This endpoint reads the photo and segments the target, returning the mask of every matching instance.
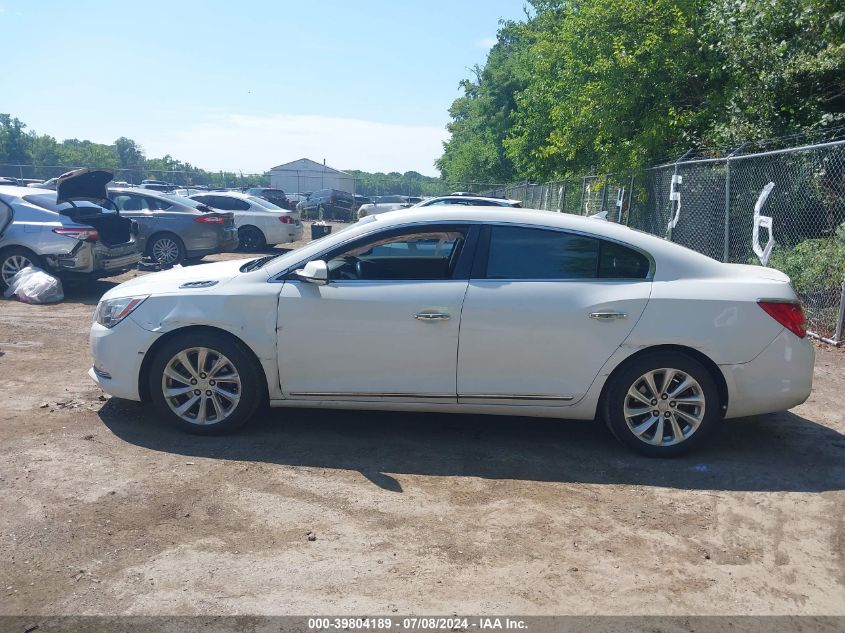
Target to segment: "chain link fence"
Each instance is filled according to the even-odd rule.
[[[770,218],[773,247],[765,263],[788,274],[803,304],[811,334],[836,346],[842,343],[845,324],[845,140],[771,151],[745,154],[738,151],[723,157],[681,160],[628,176],[612,175],[594,176],[536,184],[525,182],[488,189],[487,195],[516,199],[526,207],[588,216],[597,215],[668,239],[723,262],[761,265],[761,257],[754,251],[755,207],[766,185],[773,183],[770,195],[765,199],[757,215]],[[764,251],[770,235],[758,217],[758,250]]]

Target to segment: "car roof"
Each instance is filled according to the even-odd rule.
[[[54,189],[29,187],[23,186],[3,186],[0,190],[0,196],[8,199],[21,198],[24,196],[50,194],[56,195],[56,191]]]
[[[458,199],[466,201],[491,201],[501,203],[519,203],[519,200],[486,196],[458,195],[452,194],[450,195],[439,196],[432,198],[427,198],[423,200],[427,202],[444,199]]]
[[[208,195],[230,197],[239,198],[247,200],[255,196],[251,194],[245,193],[237,191],[210,191],[194,194],[187,197],[193,198],[199,195]]]

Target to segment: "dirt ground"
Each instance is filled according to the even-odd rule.
[[[301,410],[268,411],[239,435],[216,438],[189,437],[163,424],[148,406],[104,397],[88,378],[87,334],[96,301],[117,279],[66,287],[67,300],[51,307],[0,301],[0,614],[471,614],[845,614],[845,353],[819,346],[813,394],[808,402],[787,413],[729,421],[709,444],[688,458],[649,461],[618,447],[601,424],[493,417]]]

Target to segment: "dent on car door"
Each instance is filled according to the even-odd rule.
[[[484,229],[463,308],[458,361],[458,393],[460,402],[563,406],[577,402],[586,392],[605,362],[626,338],[644,310],[651,291],[650,258],[626,246],[590,236],[545,229],[511,226],[495,226]]]
[[[475,230],[464,226],[442,226],[384,231],[319,257],[328,260],[329,281],[325,286],[309,283],[289,274],[280,293],[278,325],[278,351],[281,385],[286,398],[317,400],[394,400],[455,403],[456,399],[456,360],[462,301],[466,290]]]

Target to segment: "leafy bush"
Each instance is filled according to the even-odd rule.
[[[804,240],[791,249],[777,248],[773,252],[769,265],[789,275],[797,292],[804,294],[817,293],[821,291],[838,291],[845,276],[845,225],[841,225],[832,238]]]

